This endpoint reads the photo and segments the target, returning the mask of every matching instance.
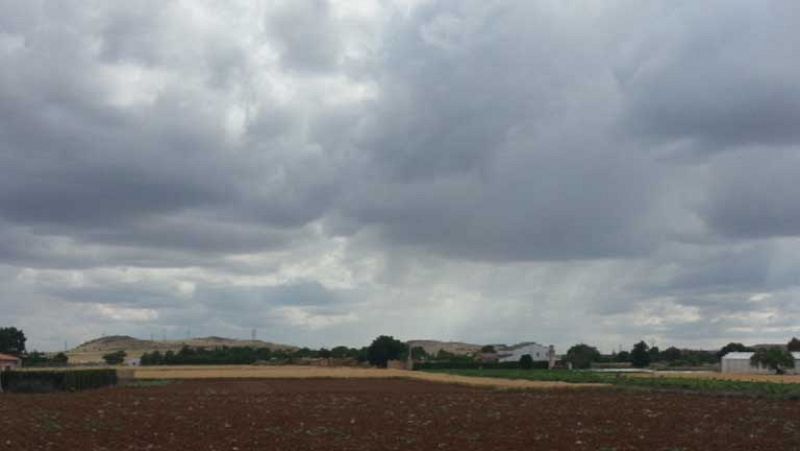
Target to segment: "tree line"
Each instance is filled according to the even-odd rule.
[[[306,359],[347,359],[380,367],[386,367],[389,360],[405,360],[410,352],[414,362],[447,362],[457,364],[466,364],[480,359],[480,355],[455,354],[442,350],[433,355],[428,353],[421,347],[409,348],[407,344],[388,335],[381,335],[373,340],[368,347],[356,348],[344,346],[315,349],[305,347],[293,350],[246,347],[196,348],[185,346],[177,351],[155,351],[143,354],[140,360],[141,365],[226,364],[250,364],[258,362],[292,363]],[[672,346],[662,350],[643,341],[634,344],[630,350],[603,356],[596,347],[583,343],[570,347],[563,359],[577,369],[584,369],[598,363],[628,363],[635,368],[644,368],[656,363],[672,366],[698,366],[718,363],[722,356],[730,352],[754,352],[752,364],[765,366],[778,371],[795,366],[790,352],[800,352],[800,339],[792,338],[784,348],[752,348],[736,342],[729,343],[717,351],[682,349]],[[36,351],[26,352],[26,338],[23,331],[14,327],[1,327],[0,332],[0,353],[22,357],[24,366],[64,366],[68,359],[64,353],[46,354]],[[103,359],[110,364],[122,364],[127,355],[123,350],[104,354]],[[494,349],[490,344],[480,349],[480,354],[494,353]],[[529,367],[528,360],[519,363]]]
[[[754,366],[761,365],[773,369],[777,372],[794,367],[794,361],[791,352],[800,352],[800,340],[793,336],[784,349],[777,347],[763,347],[755,348],[746,346],[741,343],[733,342],[727,344],[717,351],[682,349],[672,346],[662,351],[656,346],[649,346],[644,340],[634,344],[630,351],[623,351],[609,355],[602,355],[597,348],[583,343],[572,346],[566,353],[565,360],[572,364],[573,368],[583,369],[591,367],[593,363],[627,363],[636,368],[644,368],[656,363],[663,363],[669,366],[698,366],[719,363],[722,357],[731,352],[754,352],[751,362]]]

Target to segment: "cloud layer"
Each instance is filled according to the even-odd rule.
[[[800,332],[800,190],[794,188],[800,165],[800,68],[791,45],[799,39],[800,9],[788,1],[655,2],[462,1],[294,1],[246,2],[0,2],[0,250],[0,323],[24,327],[34,348],[53,349],[104,333],[247,336],[254,327],[262,338],[305,345],[363,344],[376,334],[489,342],[535,340],[564,347],[583,340],[610,350],[643,339],[660,344],[716,347],[728,341],[784,341]]]

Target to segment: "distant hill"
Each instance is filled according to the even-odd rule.
[[[442,349],[452,354],[461,355],[476,354],[480,352],[484,345],[459,342],[449,342],[433,340],[410,340],[407,342],[412,347],[422,347],[428,354],[435,355]],[[497,352],[512,350],[520,347],[539,343],[533,342],[522,342],[511,346],[503,344],[491,344]]]
[[[212,336],[186,339],[182,340],[167,340],[159,341],[138,339],[130,336],[117,335],[98,338],[86,342],[67,352],[71,363],[87,363],[102,362],[102,354],[123,350],[131,357],[137,357],[146,352],[158,350],[164,352],[169,350],[177,351],[183,346],[211,348],[224,346],[231,347],[242,347],[247,346],[257,348],[268,348],[272,350],[293,350],[298,348],[294,346],[257,340],[241,340]]]
[[[460,355],[472,354],[479,352],[483,345],[472,344],[460,342],[448,342],[433,340],[409,340],[407,343],[412,347],[422,347],[429,354],[435,355],[442,349],[450,353]]]

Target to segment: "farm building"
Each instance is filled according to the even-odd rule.
[[[16,368],[21,366],[21,360],[18,358],[10,355],[4,354],[0,354],[0,371],[2,371]]]
[[[721,363],[721,372],[726,373],[755,374],[770,374],[774,371],[762,366],[755,367],[750,364],[750,359],[754,352],[731,352],[722,356]],[[789,373],[800,374],[800,352],[792,352],[795,363],[795,368],[787,371]]]
[[[496,351],[497,357],[500,362],[518,362],[523,355],[530,355],[533,361],[549,361],[552,353],[554,356],[554,351],[552,346],[546,346],[533,342],[528,343],[522,343],[512,346],[500,346],[496,347]]]

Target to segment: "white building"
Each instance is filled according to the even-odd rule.
[[[496,351],[499,362],[518,362],[523,355],[530,355],[533,361],[549,361],[552,346],[546,346],[531,342],[529,343],[522,343],[512,346],[497,346]]]
[[[752,352],[731,352],[722,356],[721,363],[721,372],[726,373],[755,374],[771,374],[775,371],[762,366],[755,367],[750,364],[750,359],[754,353]],[[800,374],[800,352],[792,352],[795,363],[795,369],[787,369],[787,373],[792,374]]]
[[[0,354],[0,371],[9,370],[14,369],[21,366],[21,360],[14,356],[4,354]]]

